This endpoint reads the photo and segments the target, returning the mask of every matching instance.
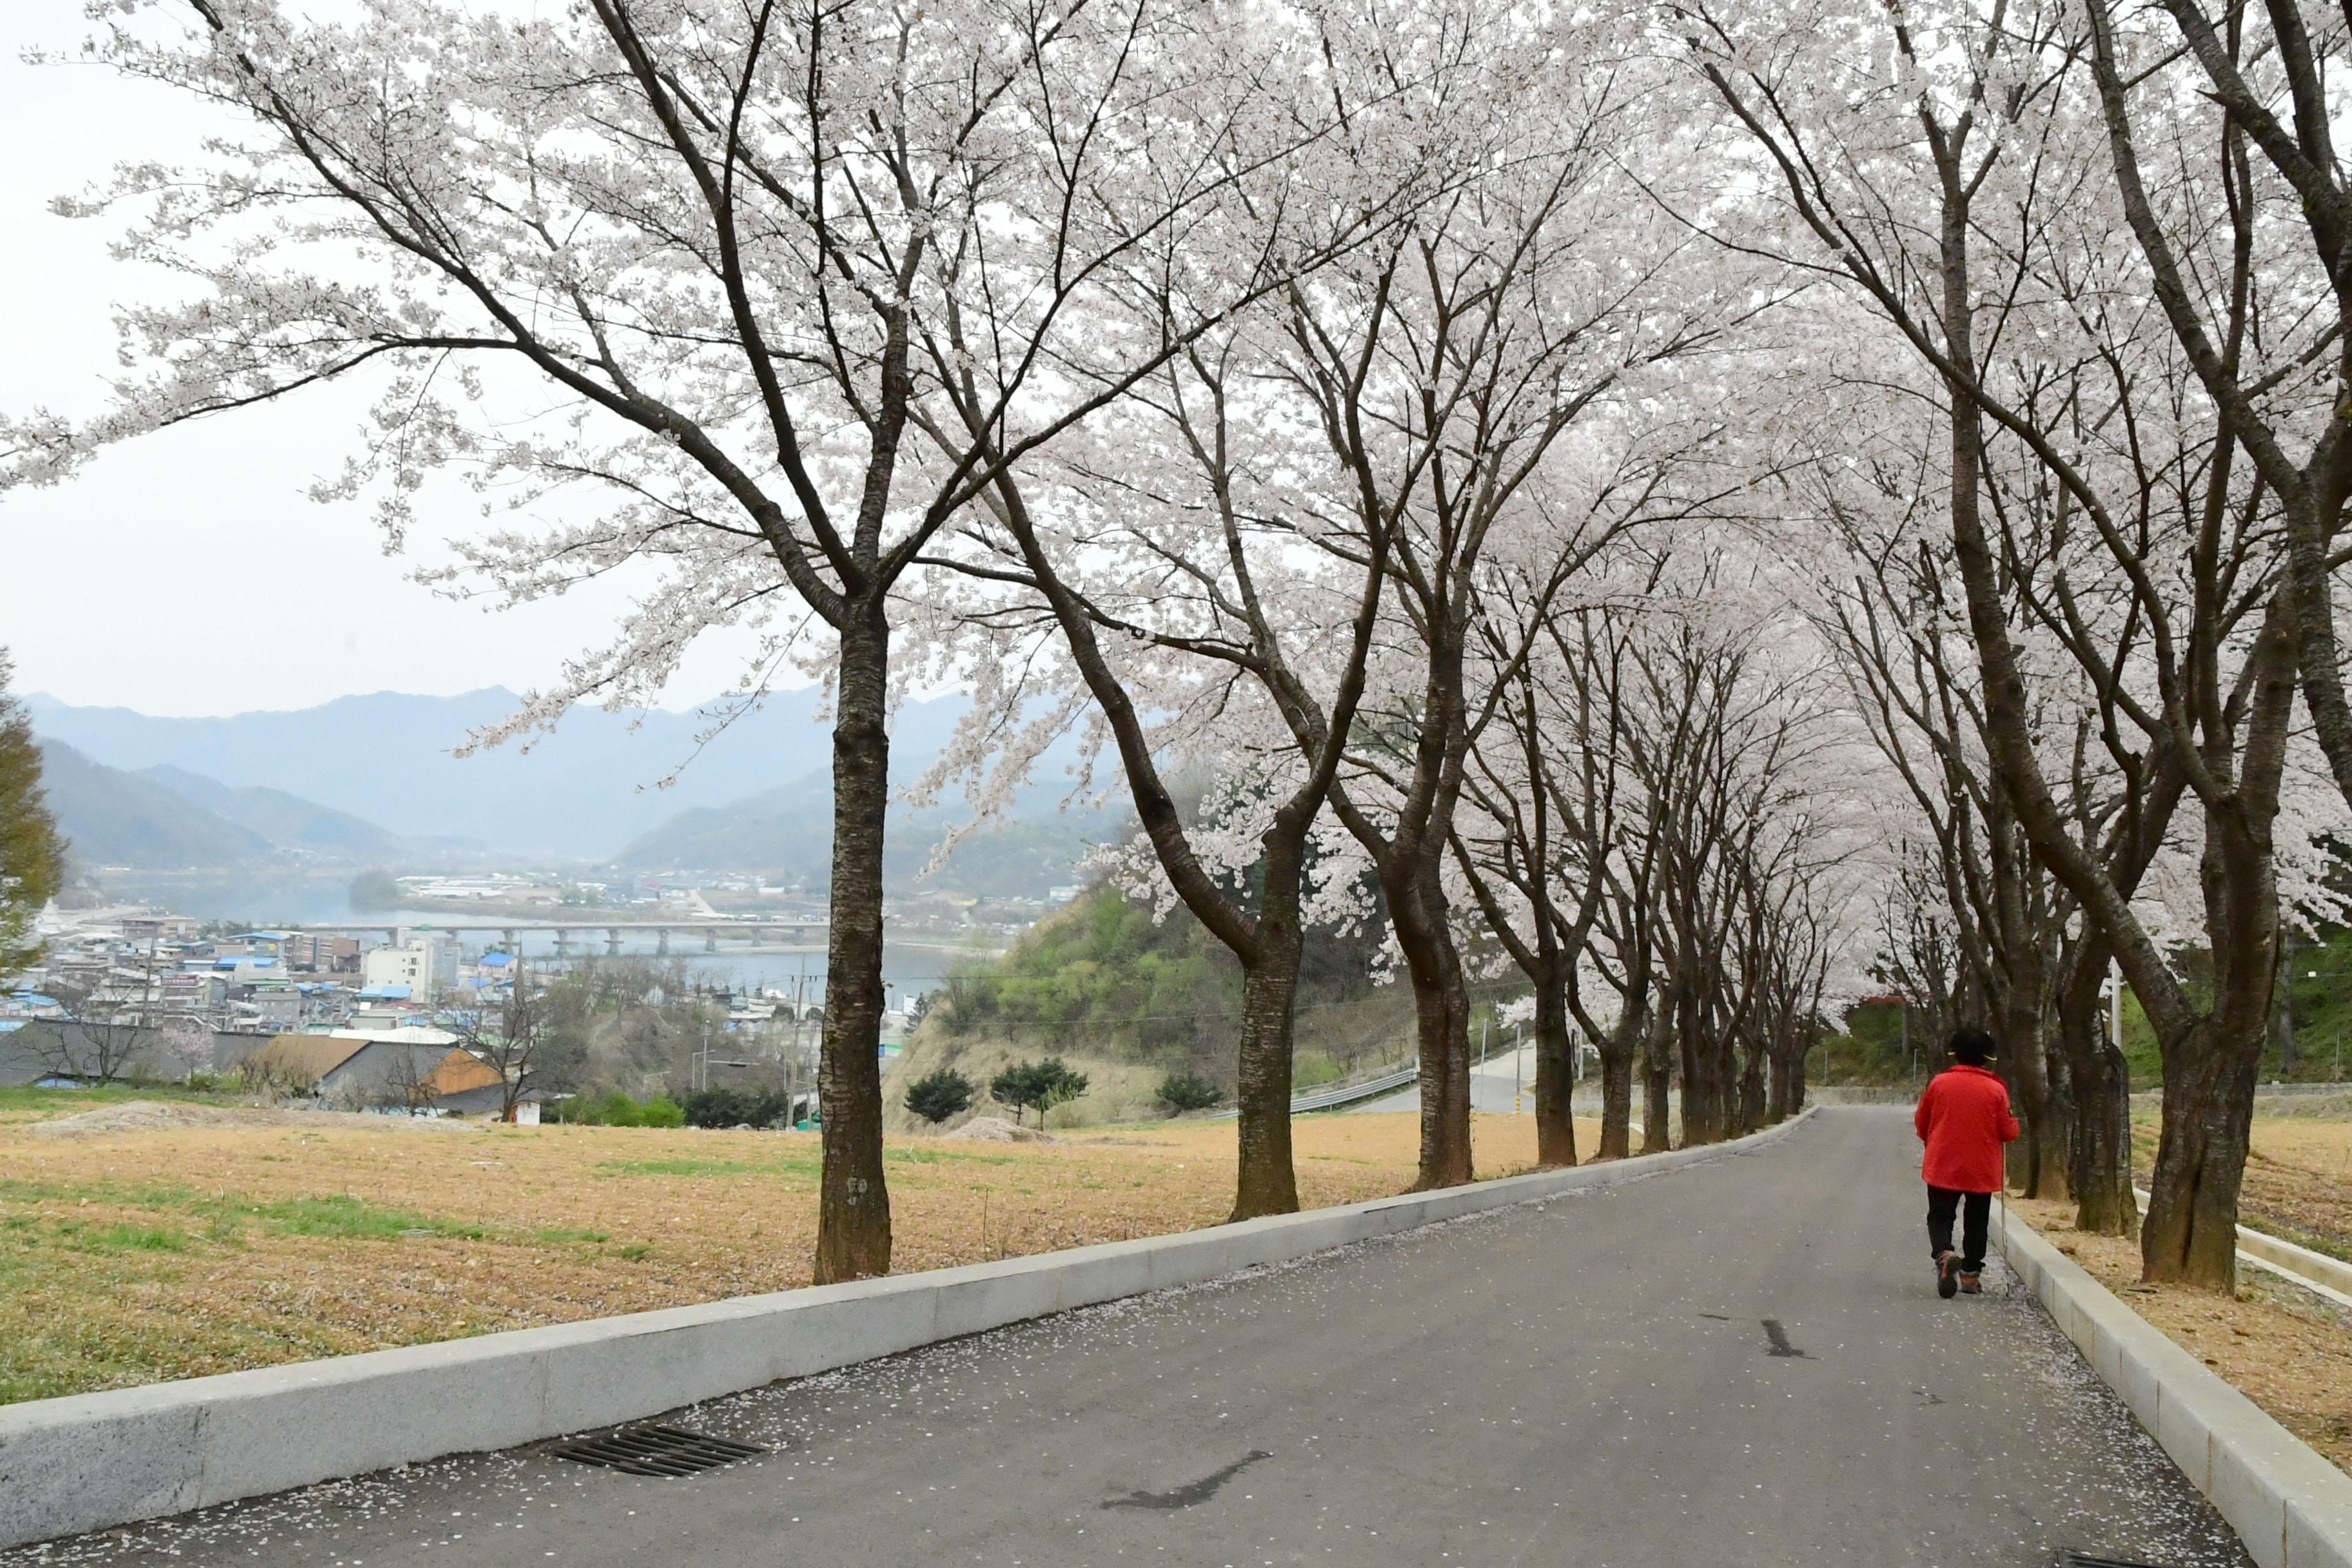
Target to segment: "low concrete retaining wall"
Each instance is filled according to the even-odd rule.
[[[2239,1254],[2273,1265],[2283,1271],[2334,1291],[2340,1300],[2352,1297],[2352,1267],[2338,1259],[2260,1231],[2240,1226],[2238,1239]]]
[[[2241,1224],[2237,1228],[2239,1258],[2283,1275],[2302,1288],[2347,1306],[2352,1306],[2352,1264]],[[2146,1189],[2133,1189],[2144,1213],[2153,1198]]]
[[[0,1546],[57,1537],[449,1455],[490,1450],[636,1419],[788,1378],[805,1376],[1051,1313],[1205,1280],[1472,1214],[1614,1184],[1756,1147],[1786,1135],[1805,1118],[1727,1143],[1034,1257],[547,1327],[122,1390],[0,1406]]]
[[[2000,1247],[2010,1265],[2104,1380],[2113,1387],[2144,1426],[2230,1523],[2261,1568],[2352,1568],[2352,1479],[2297,1438],[2191,1354],[2135,1312],[2012,1213],[2005,1215]]]

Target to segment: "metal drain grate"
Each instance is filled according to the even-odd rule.
[[[711,1470],[768,1451],[759,1446],[664,1426],[648,1426],[627,1428],[559,1447],[551,1451],[556,1457],[638,1476],[680,1476]]]
[[[2069,1552],[2065,1560],[2064,1568],[2156,1568],[2156,1565],[2083,1552]]]

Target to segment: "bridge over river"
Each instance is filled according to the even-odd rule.
[[[295,934],[354,934],[382,932],[396,942],[402,931],[484,935],[495,932],[504,949],[513,951],[523,933],[551,932],[558,955],[570,955],[576,937],[591,948],[601,932],[607,955],[621,955],[631,935],[653,934],[657,953],[669,953],[674,932],[690,941],[699,937],[703,952],[719,952],[722,937],[739,940],[752,947],[822,945],[829,930],[822,918],[581,918],[561,915],[543,920],[509,917],[415,919],[291,924],[270,928]]]

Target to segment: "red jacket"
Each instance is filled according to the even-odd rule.
[[[1993,1193],[2005,1186],[2004,1145],[2021,1136],[2021,1127],[2011,1112],[2007,1087],[1995,1073],[1979,1067],[1957,1064],[1930,1080],[1915,1111],[1915,1129],[1927,1146],[1922,1173],[1929,1185],[1963,1192]]]

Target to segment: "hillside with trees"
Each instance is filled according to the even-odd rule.
[[[1181,906],[1156,919],[1150,906],[1104,882],[1035,925],[998,958],[967,961],[951,972],[890,1079],[907,1085],[925,1074],[952,1068],[984,1086],[998,1070],[1024,1057],[1058,1056],[1092,1075],[1090,1088],[1062,1116],[1094,1122],[1160,1115],[1159,1089],[1169,1075],[1193,1075],[1213,1083],[1228,1104],[1234,1089],[1232,1042],[1242,1006],[1242,974],[1231,954]],[[1391,1068],[1412,1056],[1412,1004],[1406,988],[1373,983],[1379,943],[1365,934],[1310,929],[1302,965],[1296,1072],[1302,1089]],[[917,1128],[893,1097],[892,1125]],[[1002,1109],[983,1101],[980,1113],[1003,1114]]]

